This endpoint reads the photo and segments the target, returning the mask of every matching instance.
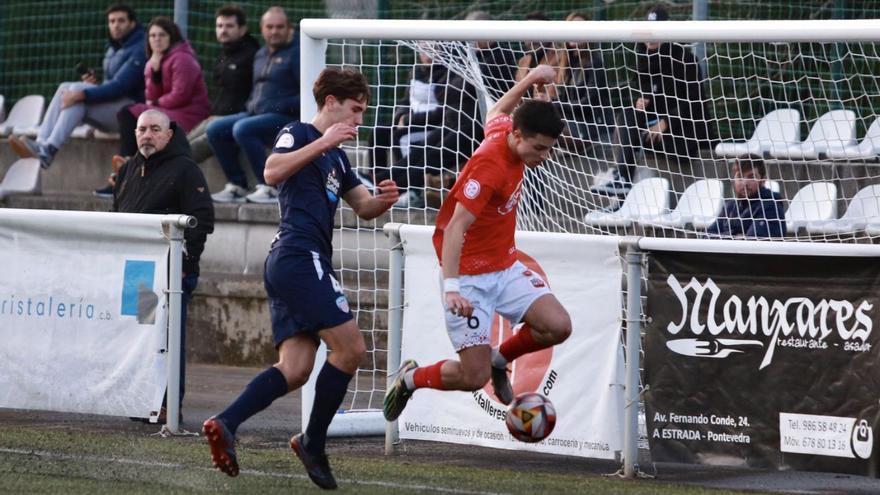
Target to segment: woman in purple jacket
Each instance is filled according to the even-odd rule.
[[[138,151],[135,139],[135,129],[138,116],[147,109],[157,109],[167,114],[169,118],[177,123],[184,132],[188,132],[210,114],[210,104],[202,71],[195,54],[189,43],[183,38],[177,25],[168,17],[160,16],[152,19],[147,30],[146,55],[148,60],[144,70],[146,103],[134,104],[122,109],[117,116],[120,127],[120,154],[124,157],[131,157]]]

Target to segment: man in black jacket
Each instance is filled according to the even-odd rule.
[[[185,249],[182,267],[183,271],[181,320],[180,399],[183,403],[185,375],[186,309],[190,298],[197,285],[199,273],[199,261],[207,237],[214,229],[214,209],[204,175],[190,156],[190,149],[183,131],[159,110],[151,109],[139,115],[136,130],[138,153],[120,168],[114,191],[113,211],[127,213],[166,214],[184,214],[193,216],[199,221],[196,227],[185,231]]]
[[[633,105],[623,110],[618,122],[618,135],[619,145],[615,151],[615,161],[619,164],[610,182],[591,188],[594,193],[615,195],[626,195],[630,190],[635,170],[637,153],[642,148],[649,148],[675,159],[686,160],[697,155],[700,145],[707,145],[711,132],[704,103],[703,78],[698,62],[690,49],[677,43],[639,43],[636,47],[636,67],[635,76],[629,84]],[[668,19],[668,13],[660,6],[650,9],[647,17],[648,21],[663,21]]]
[[[216,15],[215,33],[218,42],[222,44],[222,52],[215,65],[212,74],[216,89],[216,93],[212,99],[211,115],[191,131],[187,136],[192,150],[192,158],[198,164],[214,155],[205,133],[208,124],[218,117],[243,112],[253,84],[253,68],[254,56],[259,47],[258,41],[248,32],[245,12],[240,7],[233,5],[226,5],[217,10]]]

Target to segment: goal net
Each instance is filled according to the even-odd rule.
[[[382,220],[430,225],[457,175],[481,140],[486,110],[530,68],[542,62],[557,69],[557,82],[544,90],[567,124],[553,154],[541,167],[526,171],[518,219],[520,229],[533,231],[633,235],[673,238],[727,237],[786,242],[870,242],[880,231],[880,207],[877,160],[880,149],[880,88],[874,76],[880,67],[876,41],[880,21],[595,22],[577,21],[306,21],[302,24],[305,51],[314,50],[314,67],[304,58],[302,92],[309,95],[313,78],[325,65],[356,67],[367,75],[371,85],[370,106],[358,139],[348,146],[362,176],[374,182],[390,177],[407,190],[398,207]],[[347,410],[380,410],[386,375],[387,249],[380,222],[362,222],[343,207],[335,242],[343,285],[351,291],[371,352],[353,384]]]

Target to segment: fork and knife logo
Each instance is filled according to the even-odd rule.
[[[692,357],[717,358],[725,358],[732,354],[739,353],[745,353],[748,347],[763,347],[764,343],[758,340],[723,339],[704,340],[693,338],[678,339],[670,340],[666,342],[667,347],[672,351],[679,354]]]

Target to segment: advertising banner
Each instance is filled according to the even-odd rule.
[[[533,233],[517,233],[518,257],[529,269],[540,273],[572,318],[572,336],[561,345],[521,357],[513,363],[512,382],[515,393],[537,392],[546,396],[553,402],[558,415],[554,432],[541,442],[533,444],[519,442],[509,434],[504,422],[508,408],[495,398],[490,383],[476,392],[444,391],[421,389],[414,394],[399,420],[400,438],[429,440],[607,459],[613,459],[622,448],[623,388],[623,355],[620,337],[621,313],[621,267],[616,237]],[[405,249],[403,341],[402,359],[412,358],[424,366],[456,357],[445,328],[440,286],[440,269],[431,240],[433,227],[402,226],[400,233]],[[495,346],[517,329],[517,322],[507,322],[496,314],[491,345]]]
[[[169,245],[162,231],[161,216],[106,213],[0,209],[0,310],[0,407],[138,417],[147,417],[159,409],[166,386],[167,264]]]
[[[817,256],[789,256],[651,252],[646,313],[648,323],[644,342],[645,400],[649,443],[654,460],[872,474],[876,474],[880,384],[877,325],[880,265],[875,258]]]

